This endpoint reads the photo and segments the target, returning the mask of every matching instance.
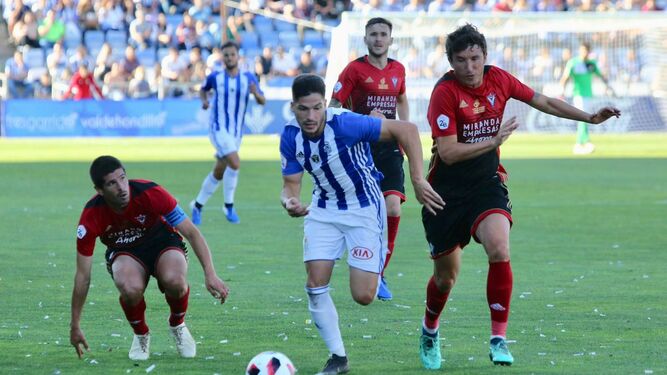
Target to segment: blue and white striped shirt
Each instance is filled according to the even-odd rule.
[[[230,76],[226,70],[214,72],[207,76],[206,80],[201,87],[205,91],[214,90],[214,95],[210,111],[210,131],[212,132],[224,129],[230,134],[238,138],[242,136],[243,127],[250,94],[250,85],[254,83],[261,94],[264,95],[259,87],[259,83],[254,75],[249,72],[241,72],[236,76]]]
[[[283,175],[289,175],[299,173],[305,169],[312,177],[314,186],[312,204],[317,207],[345,210],[365,207],[382,202],[382,193],[379,185],[382,175],[375,167],[370,150],[369,142],[374,142],[379,139],[381,127],[381,119],[360,115],[341,108],[327,108],[326,113],[326,122],[323,133],[318,139],[309,139],[304,136],[295,118],[287,123],[281,135],[280,149]]]

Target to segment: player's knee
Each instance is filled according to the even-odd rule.
[[[509,245],[504,243],[499,243],[494,246],[488,248],[487,253],[489,262],[493,263],[498,262],[504,262],[510,260],[510,256]]]
[[[188,288],[187,281],[185,275],[181,273],[174,272],[172,273],[168,273],[160,278],[160,283],[165,290],[172,292],[171,294],[185,294]]]
[[[456,282],[456,276],[452,275],[446,275],[448,276],[444,276],[436,277],[435,281],[438,289],[441,293],[446,293],[450,292],[453,288]]]
[[[135,305],[141,301],[143,297],[143,287],[138,285],[133,285],[130,283],[124,283],[117,286],[122,300],[129,305]]]
[[[375,291],[367,291],[363,292],[353,293],[353,298],[356,303],[366,306],[372,303],[375,297]]]

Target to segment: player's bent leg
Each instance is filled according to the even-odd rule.
[[[235,151],[228,154],[224,157],[227,166],[223,174],[223,180],[224,206],[223,211],[227,220],[231,223],[236,224],[240,223],[240,219],[234,207],[234,199],[235,193],[238,183],[240,163],[239,153]]]
[[[362,305],[369,305],[375,298],[378,286],[378,274],[371,272],[362,270],[352,266],[349,268],[350,276],[350,290],[354,301]]]
[[[508,218],[505,214],[497,213],[492,213],[480,221],[476,229],[475,234],[483,246],[488,257],[489,263],[510,261],[510,253],[509,236],[511,224]]]
[[[177,248],[171,248],[163,250],[157,261],[155,273],[160,286],[167,295],[174,297],[180,297],[186,294],[188,290],[187,275],[187,261],[181,249]]]

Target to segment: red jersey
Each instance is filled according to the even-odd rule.
[[[86,77],[82,77],[78,71],[72,76],[70,85],[64,94],[64,98],[66,99],[73,95],[73,100],[92,99],[93,97],[91,87],[92,87],[100,98],[103,98],[103,95],[100,89],[95,82],[92,74],[88,74]]]
[[[432,132],[433,139],[446,136],[456,135],[459,143],[478,143],[495,137],[500,127],[507,101],[512,98],[528,103],[534,96],[534,91],[507,72],[495,66],[485,66],[482,85],[473,89],[460,84],[451,70],[438,81],[431,95],[427,116]],[[440,194],[446,197],[459,197],[473,191],[476,186],[493,178],[500,173],[500,178],[504,179],[505,171],[499,161],[499,148],[472,159],[465,160],[448,166],[440,159],[436,150],[434,150],[429,170],[428,180]]]
[[[397,97],[405,93],[405,68],[401,63],[393,59],[389,59],[384,69],[379,69],[368,62],[367,54],[349,63],[339,76],[338,80],[334,87],[332,98],[338,100],[346,108],[356,113],[367,115],[374,109],[379,111],[388,119],[397,119]],[[394,141],[373,143],[372,148],[373,154],[376,159],[381,155],[390,154],[398,151],[398,144]]]
[[[130,201],[123,213],[116,213],[107,204],[102,196],[97,195],[88,201],[81,215],[77,231],[77,250],[81,255],[89,256],[93,254],[96,238],[100,237],[102,243],[111,248],[118,249],[129,248],[148,243],[163,231],[176,232],[175,228],[168,225],[164,217],[172,212],[177,207],[177,201],[163,188],[152,181],[142,180],[130,180]]]

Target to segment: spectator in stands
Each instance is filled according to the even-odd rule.
[[[25,63],[23,53],[20,49],[14,52],[13,57],[7,60],[5,64],[5,75],[7,80],[7,84],[10,97],[15,99],[30,98],[33,94],[33,85],[29,82],[27,80],[30,67]]]
[[[553,79],[554,62],[551,56],[549,48],[546,47],[542,47],[538,55],[534,58],[532,72],[532,77],[537,78],[541,77],[549,80]]]
[[[256,75],[261,78],[262,77],[266,78],[272,75],[272,71],[273,67],[272,63],[273,59],[273,53],[271,45],[265,45],[262,51],[262,54],[256,58],[255,71]]]
[[[497,0],[491,9],[494,12],[512,12],[513,0]]]
[[[199,47],[208,51],[212,51],[213,47],[217,45],[215,36],[211,32],[208,23],[202,20],[198,20],[195,24],[195,28]]]
[[[74,72],[79,70],[80,65],[86,65],[86,67],[93,66],[93,60],[89,55],[87,49],[84,45],[81,45],[76,48],[76,51],[69,60],[69,66],[70,70]]]
[[[55,10],[51,9],[46,13],[46,17],[39,23],[38,30],[40,38],[40,43],[43,48],[51,48],[56,43],[62,41],[65,35],[65,24],[61,20],[57,19]]]
[[[439,78],[443,76],[450,68],[450,66],[445,52],[446,50],[443,44],[438,43],[432,52],[429,53],[426,61],[427,65],[424,70],[425,77],[430,78]]]
[[[424,71],[426,67],[426,63],[419,55],[419,50],[415,46],[411,46],[408,50],[408,54],[403,58],[401,59],[406,69],[406,76],[410,78],[419,78],[424,76]]]
[[[640,7],[642,12],[655,11],[664,11],[661,7],[656,4],[655,0],[646,0],[644,4]]]
[[[627,84],[627,88],[632,83],[640,81],[641,77],[641,73],[642,65],[638,58],[634,49],[629,48],[626,53],[626,57],[620,61],[620,72],[621,79]]]
[[[449,6],[445,0],[432,0],[428,5],[427,12],[429,15],[436,14],[447,11],[449,7]]]
[[[404,6],[403,11],[406,12],[417,12],[424,11],[426,10],[422,0],[410,0],[407,2],[409,3]]]
[[[169,0],[169,5],[170,3],[169,9],[167,10],[169,14],[182,14],[187,12],[192,5],[192,2],[189,0]]]
[[[172,43],[174,34],[174,30],[173,26],[168,23],[166,15],[164,13],[160,13],[157,18],[156,33],[156,38],[158,48],[168,48],[172,46]]]
[[[191,74],[195,69],[197,65],[201,65],[201,67],[205,72],[206,65],[202,58],[201,49],[197,47],[191,49],[188,55],[188,59],[187,68],[189,73],[191,73],[187,75],[191,76]],[[206,77],[204,76],[198,83],[200,85]],[[197,87],[197,94],[199,90],[199,87]],[[192,79],[191,77],[188,78]]]
[[[77,4],[72,0],[60,0],[57,6],[57,15],[58,19],[62,21],[65,25],[66,35],[71,36],[76,36],[81,39],[81,31],[79,27],[79,17],[77,11]]]
[[[135,19],[130,22],[129,29],[129,44],[137,49],[142,50],[155,46],[154,36],[156,35],[156,26],[146,20],[144,11],[140,6],[135,13]]]
[[[512,7],[512,11],[516,13],[519,12],[527,12],[532,11],[529,4],[528,4],[527,0],[515,0],[515,1]]]
[[[89,72],[87,64],[80,64],[76,73],[72,76],[70,84],[63,95],[63,99],[68,99],[71,97],[75,100],[79,100],[94,99],[93,92],[97,94],[98,98],[103,99],[104,97],[100,89],[97,85],[93,77]]]
[[[23,19],[24,13],[30,10],[30,7],[24,4],[23,0],[15,0],[10,3],[12,8],[9,8],[9,14],[7,18],[6,17],[7,22],[8,32],[9,35],[13,35],[13,30],[17,22]]]
[[[204,0],[194,0],[192,6],[188,10],[189,15],[193,18],[194,21],[203,21],[208,23],[210,18],[212,14],[210,5],[205,4]]]
[[[44,71],[34,85],[34,93],[33,97],[36,99],[52,99],[52,80],[51,76],[48,71]]]
[[[192,17],[189,13],[184,13],[182,22],[176,27],[175,34],[176,44],[179,50],[188,50],[193,47],[197,45],[197,36],[196,31],[195,24]]]
[[[187,63],[180,58],[178,49],[174,47],[171,47],[167,56],[164,57],[161,63],[161,75],[163,83],[165,86],[164,94],[168,96],[181,96],[184,92],[182,88],[178,85],[174,85],[174,83],[182,82],[186,82],[188,78],[188,70]]]
[[[121,63],[115,62],[111,65],[111,69],[105,76],[102,91],[106,97],[112,100],[121,100],[126,97],[127,85],[127,76],[123,70]]]
[[[302,52],[300,58],[300,62],[297,68],[299,74],[312,73],[316,73],[316,67],[313,61],[312,56],[312,47],[309,45],[307,45]]]
[[[77,7],[77,12],[79,20],[79,27],[82,33],[82,39],[83,41],[86,32],[90,30],[97,30],[99,26],[97,15],[94,7],[93,0],[79,0]]]
[[[104,43],[101,48],[96,59],[96,63],[93,74],[96,80],[103,82],[105,75],[109,72],[114,61],[112,53],[112,46],[108,43]]]
[[[208,57],[206,61],[206,75],[210,74],[213,72],[222,70],[224,68],[222,55],[221,51],[219,47],[214,47],[211,53]]]
[[[273,57],[272,62],[272,67],[274,75],[279,76],[287,76],[292,77],[297,74],[297,63],[292,55],[286,52],[283,46],[279,45],[276,49],[276,53]]]
[[[135,69],[140,65],[141,65],[137,57],[135,48],[130,45],[125,48],[124,57],[121,61],[121,67],[126,80],[129,80],[133,75]]]
[[[126,30],[126,15],[125,10],[120,0],[102,0],[101,5],[98,9],[97,16],[101,29],[106,35],[109,30],[124,31]]]
[[[57,42],[59,43],[54,44],[52,51],[47,55],[46,60],[47,68],[49,72],[52,77],[60,77],[63,70],[67,68],[68,64],[68,60],[66,55],[64,49],[62,42]]]
[[[151,98],[153,95],[150,85],[146,78],[146,72],[144,66],[140,66],[134,71],[134,75],[130,81],[128,87],[128,97],[135,99],[144,99]]]
[[[35,48],[40,48],[38,28],[38,24],[34,14],[32,11],[24,11],[22,19],[15,23],[12,34],[12,38],[16,46],[22,46],[26,45]]]

